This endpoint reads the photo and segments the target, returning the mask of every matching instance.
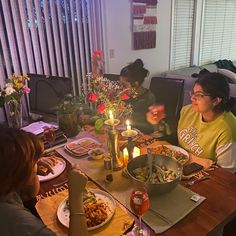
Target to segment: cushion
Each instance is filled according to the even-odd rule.
[[[236,83],[236,74],[233,72],[229,70],[225,69],[220,69],[219,67],[218,72],[218,73],[222,74],[232,80],[229,82],[233,83]]]

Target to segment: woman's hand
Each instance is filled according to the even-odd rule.
[[[146,114],[146,118],[149,123],[153,125],[157,125],[160,121],[166,117],[165,110],[165,109],[164,105],[153,105],[149,107],[149,110]]]
[[[69,194],[73,196],[76,195],[81,195],[81,194],[85,189],[85,188],[87,181],[87,177],[79,170],[77,166],[73,166],[68,175],[68,180]]]

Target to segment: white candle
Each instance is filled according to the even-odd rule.
[[[131,126],[129,120],[126,121],[127,127],[127,131],[131,130]]]
[[[134,147],[133,154],[133,158],[138,157],[136,156],[140,156],[140,148],[136,147]]]
[[[113,124],[114,124],[114,118],[113,114],[111,110],[109,110],[109,115],[110,123]]]
[[[123,162],[125,166],[127,166],[129,158],[128,151],[128,150],[129,149],[125,148],[123,150]]]

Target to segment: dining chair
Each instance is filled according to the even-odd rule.
[[[118,83],[120,75],[118,74],[104,74],[103,76],[108,79],[112,81],[117,81]]]
[[[180,79],[161,77],[152,77],[150,85],[150,89],[155,96],[156,98],[156,103],[159,104],[164,104],[165,108],[166,117],[165,119],[166,121],[169,125],[171,129],[172,133],[171,138],[172,136],[173,140],[168,140],[173,143],[177,143],[177,126],[180,114],[180,110],[181,110],[183,104],[184,86],[184,79]]]

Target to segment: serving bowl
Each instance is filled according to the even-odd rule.
[[[105,157],[106,151],[105,153],[105,149],[101,148],[97,147],[99,148],[90,149],[92,150],[88,151],[88,154],[92,159],[97,160],[101,159],[101,158]]]
[[[150,181],[149,176],[145,176],[149,178],[137,178],[136,172],[137,168],[145,169],[145,167],[148,167],[148,159],[147,155],[142,155],[132,159],[128,164],[127,167],[127,172],[136,187],[145,187],[150,195],[160,195],[169,192],[175,188],[179,183],[181,179],[183,168],[181,164],[175,159],[171,157],[161,155],[157,154],[153,154],[153,158],[152,165],[154,170],[155,167],[157,172],[159,168],[161,168],[174,174],[173,178],[163,182]]]

